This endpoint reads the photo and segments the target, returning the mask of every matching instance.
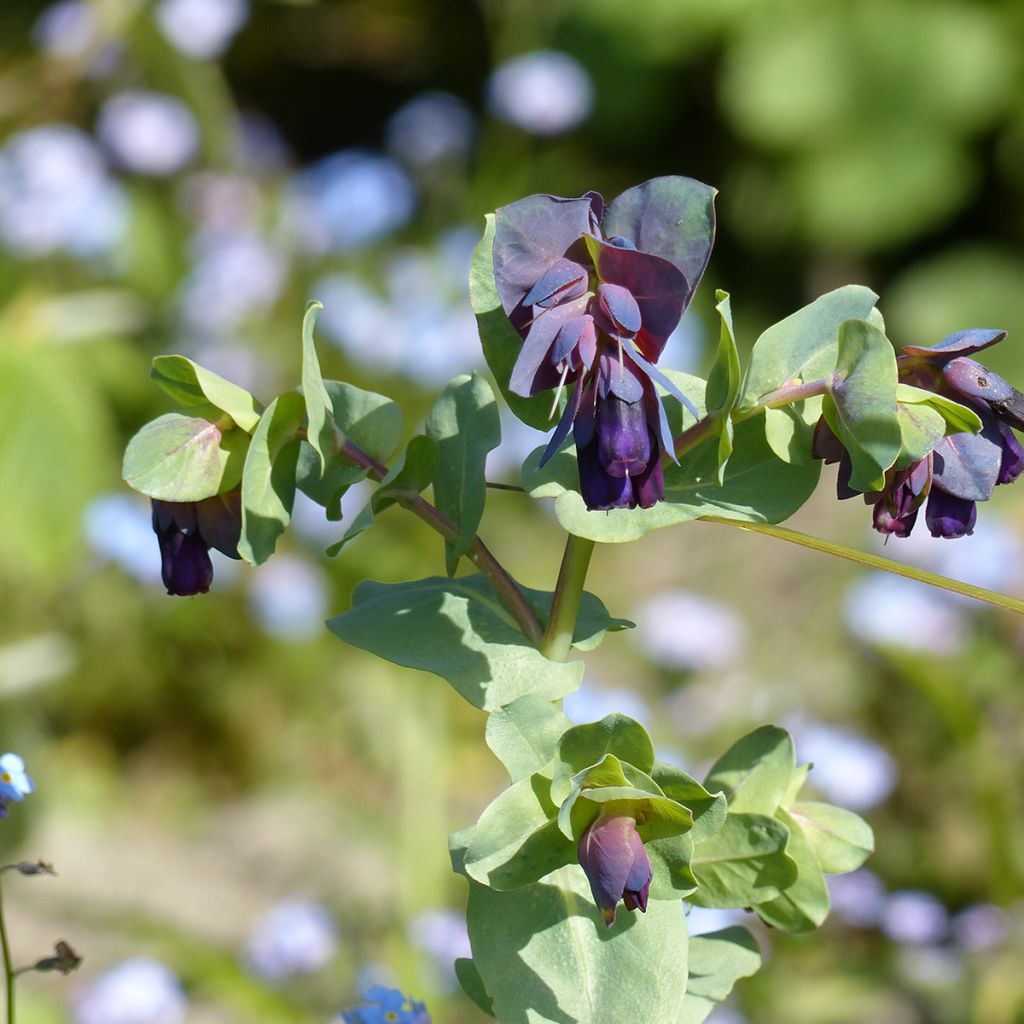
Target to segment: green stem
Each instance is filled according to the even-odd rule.
[[[2,951],[3,966],[5,981],[6,1024],[15,1024],[15,978],[3,907],[3,899],[2,882],[0,882],[0,949]]]
[[[570,652],[585,581],[595,544],[592,540],[584,539],[570,534],[567,540],[546,629],[540,651],[549,660],[566,661]]]
[[[703,417],[680,434],[674,440],[674,451],[676,456],[680,457],[697,447],[705,440],[713,436],[718,432],[721,417],[720,413],[716,412]]]
[[[498,596],[515,619],[523,633],[535,646],[540,647],[544,639],[544,633],[539,621],[516,583],[479,537],[475,537],[465,555],[488,579]],[[447,540],[454,542],[459,539],[460,532],[456,524],[428,501],[417,494],[405,496],[396,496],[400,505],[419,517]],[[340,453],[366,470],[375,481],[381,482],[387,474],[387,468],[347,438],[339,446]]]
[[[860,551],[804,534],[784,527],[729,519],[714,516],[700,517],[705,521],[766,535],[873,568],[882,570],[977,600],[1008,611],[1024,614],[1024,601],[894,561],[878,555]]]
[[[783,407],[808,398],[825,394],[828,386],[829,380],[822,379],[800,384],[788,384],[759,398],[754,406],[740,411],[734,412],[732,417],[735,422],[741,422],[762,413],[767,409]]]

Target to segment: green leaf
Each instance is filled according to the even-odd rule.
[[[612,617],[601,600],[591,593],[583,591],[571,645],[576,649],[585,652],[596,649],[603,640],[607,632],[616,632],[635,627],[635,623],[626,619]],[[553,599],[553,593],[520,587],[528,603],[542,623],[548,620]]]
[[[500,425],[497,405],[491,387],[483,377],[476,373],[471,376],[460,376],[450,382],[429,413],[426,426],[427,434],[436,442],[440,452],[438,470],[434,479],[434,504],[459,526],[459,538],[455,543],[445,542],[446,564],[449,575],[453,575],[459,559],[466,553],[476,534],[484,509],[486,498],[485,466],[487,454],[500,444]]]
[[[367,580],[355,587],[352,609],[328,622],[328,628],[343,641],[399,665],[435,673],[445,679],[473,705],[491,712],[529,693],[553,700],[577,688],[584,668],[580,662],[567,663],[548,661],[527,641],[482,574],[451,579],[435,577],[396,585]]]
[[[314,330],[317,314],[323,307],[321,303],[314,301],[309,303],[302,323],[302,392],[305,400],[307,420],[307,439],[310,446],[318,455],[321,472],[326,470],[328,456],[334,450],[334,432],[333,411],[330,398],[324,384],[314,341]]]
[[[498,890],[510,890],[535,882],[552,871],[576,860],[576,845],[560,831],[556,820],[557,808],[550,798],[550,778],[539,772],[507,788],[485,809],[477,823],[464,860],[464,867],[468,877]]]
[[[720,484],[724,482],[724,470],[733,449],[734,425],[730,415],[735,405],[739,392],[741,374],[739,356],[735,340],[729,295],[720,290],[716,292],[717,308],[721,322],[720,342],[715,362],[709,374],[706,391],[706,407],[708,414],[717,414],[719,418],[718,457],[718,470],[716,482]]]
[[[299,448],[298,437],[305,407],[302,395],[289,391],[273,401],[264,413],[252,437],[242,477],[242,526],[238,550],[243,559],[254,565],[262,564],[273,554],[277,539],[289,524],[294,500],[296,471]]]
[[[465,994],[487,1015],[494,1017],[493,1001],[486,991],[481,977],[472,959],[460,957],[455,959],[454,966],[456,977]]]
[[[579,494],[577,473],[568,474],[564,460],[558,468],[559,477],[531,478],[528,487],[539,486],[546,496],[556,496],[555,511],[559,523],[572,534],[600,542],[621,543],[635,540],[657,529],[711,515],[743,521],[778,522],[792,515],[811,495],[819,477],[821,464],[817,459],[802,465],[789,465],[777,458],[767,443],[762,425],[754,418],[735,424],[734,451],[726,468],[723,485],[718,483],[718,448],[705,443],[683,457],[680,466],[665,466],[666,500],[649,509],[623,509],[588,512]],[[687,374],[666,372],[703,416],[705,381]],[[682,411],[679,402],[669,399],[666,408],[674,434],[682,429]],[[525,478],[531,459],[523,469]]]
[[[650,775],[653,780],[668,797],[682,804],[692,812],[694,823],[689,835],[693,843],[699,843],[720,829],[726,820],[728,802],[722,793],[711,793],[695,779],[679,768],[661,761],[656,761]]]
[[[488,213],[483,236],[472,253],[469,281],[470,301],[475,315],[486,361],[509,408],[523,422],[539,430],[545,431],[551,428],[550,416],[551,398],[545,395],[523,398],[510,392],[507,385],[523,341],[505,315],[496,289],[493,267],[493,248],[495,232],[495,216]]]
[[[777,408],[766,408],[764,412],[765,433],[768,444],[775,455],[784,462],[801,465],[814,461],[812,452],[814,427],[821,414],[822,396],[817,396]]]
[[[745,927],[736,926],[690,938],[689,976],[682,1014],[677,1024],[701,1024],[715,1007],[727,998],[738,980],[754,975],[761,967],[762,959],[757,942]]]
[[[797,802],[790,809],[790,815],[799,824],[816,855],[823,871],[830,873],[844,873],[853,871],[860,867],[874,850],[874,836],[871,827],[861,818],[852,812],[829,804],[817,802]]]
[[[696,889],[698,884],[691,865],[694,849],[694,843],[689,832],[646,841],[645,846],[652,868],[652,879],[648,896],[653,900],[677,900],[691,895]]]
[[[527,695],[495,710],[488,717],[485,734],[487,745],[507,769],[514,783],[546,766],[555,755],[560,737],[572,724],[556,705],[542,697]]]
[[[850,485],[859,491],[867,492],[883,489],[885,471],[892,466],[900,452],[901,438],[896,402],[897,374],[895,351],[883,331],[864,320],[849,320],[840,326],[838,362],[823,403],[823,412],[827,421],[850,455],[852,462]]]
[[[653,744],[642,724],[624,715],[613,713],[594,723],[579,725],[568,729],[561,738],[557,751],[554,776],[552,784],[552,798],[557,802],[563,801],[572,790],[572,778],[584,769],[597,764],[609,753],[646,773],[650,772],[655,762]]]
[[[828,377],[835,369],[838,351],[837,342],[840,325],[847,320],[867,318],[878,297],[869,289],[856,285],[848,285],[824,295],[768,329],[759,337],[752,350],[738,406],[744,410],[754,407],[760,398],[787,384],[807,383]]]
[[[157,418],[141,428],[130,441],[124,454],[122,473],[125,482],[135,490],[152,498],[175,502],[199,501],[233,489],[242,478],[249,438],[244,431],[202,418],[170,413]]]
[[[737,812],[773,815],[783,799],[797,770],[793,742],[787,731],[774,726],[763,726],[741,738],[718,759],[707,774],[704,784],[709,792],[724,792],[728,804],[730,817]]]
[[[183,407],[204,409],[211,405],[222,412],[227,413],[241,430],[251,434],[259,421],[260,414],[257,402],[248,391],[180,355],[163,355],[154,358],[150,375],[158,385]]]
[[[781,808],[776,813],[777,817],[789,830],[789,841],[785,852],[797,865],[797,879],[774,900],[758,903],[754,908],[760,917],[773,926],[791,933],[811,932],[827,918],[829,907],[829,896],[821,866],[799,823]]]
[[[689,899],[698,905],[713,908],[745,908],[777,897],[797,879],[797,864],[785,853],[789,835],[788,829],[779,821],[766,815],[730,812],[722,828],[696,847],[691,865],[699,885],[697,890]]]
[[[945,396],[900,382],[897,386],[897,400],[902,404],[926,404],[942,416],[947,425],[946,434],[952,434],[962,432],[979,433],[982,428],[982,421],[975,411]]]
[[[485,988],[493,998],[495,1014],[504,1024],[598,1024],[602,1022],[641,1021],[645,1024],[677,1024],[680,995],[685,989],[687,974],[687,941],[685,917],[678,901],[652,901],[645,916],[621,912],[613,927],[606,929],[592,900],[583,869],[571,864],[543,881],[508,893],[499,893],[471,882],[467,919],[474,960]]]
[[[942,414],[925,403],[907,404],[897,401],[897,412],[900,434],[900,452],[894,465],[895,469],[903,469],[925,457],[946,433],[946,423]]]

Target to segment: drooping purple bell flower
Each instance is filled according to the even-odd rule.
[[[932,482],[932,458],[930,454],[900,472],[891,470],[886,473],[886,487],[878,496],[866,495],[865,500],[873,504],[873,527],[882,534],[903,537],[909,536],[916,522],[920,507],[930,493]]]
[[[213,565],[208,551],[212,547],[235,559],[240,557],[237,549],[241,527],[241,490],[237,488],[229,492],[197,502],[180,503],[157,500],[152,501],[153,526],[160,547],[162,580],[170,596],[191,596],[208,592],[213,579]]]
[[[653,874],[651,864],[642,840],[636,830],[636,820],[626,815],[604,817],[603,813],[583,834],[578,845],[579,862],[587,876],[595,903],[607,928],[615,922],[618,902],[622,899],[627,910],[646,912],[649,890]]]
[[[929,497],[926,509],[926,523],[933,537],[953,539],[972,534],[976,519],[976,502],[951,495],[940,489],[934,489]]]

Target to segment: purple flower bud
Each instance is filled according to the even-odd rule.
[[[617,904],[622,898],[627,910],[646,912],[649,889],[652,878],[652,867],[642,841],[636,830],[636,820],[628,816],[605,817],[601,815],[584,833],[580,840],[578,848],[579,861],[589,880],[594,900],[607,927],[615,922]]]
[[[550,266],[523,299],[523,306],[537,305],[546,308],[552,307],[562,302],[580,297],[588,290],[588,270],[570,259],[560,258]]]
[[[976,519],[976,502],[954,496],[934,487],[929,496],[926,508],[926,522],[933,537],[953,539],[972,534]]]
[[[237,549],[241,526],[241,509],[240,489],[197,502],[181,503],[153,500],[153,528],[157,536],[161,554],[161,574],[169,595],[190,596],[208,592],[213,579],[213,568],[208,549],[213,546],[231,558],[240,558]]]
[[[1013,396],[1013,389],[1002,377],[970,358],[961,356],[951,360],[942,367],[942,374],[947,384],[959,394],[988,402],[1003,403]]]
[[[916,521],[919,508],[928,494],[932,484],[932,460],[929,456],[900,471],[887,473],[887,486],[874,503],[873,526],[880,533],[902,537],[909,536]],[[866,496],[867,501],[874,496]]]
[[[613,330],[608,332],[632,338],[641,328],[641,313],[637,301],[627,288],[617,284],[603,283],[598,286],[599,307],[601,312],[608,319]]]
[[[1013,483],[1024,471],[1024,450],[1018,441],[1012,429],[1000,422],[999,427],[1003,442],[1002,449],[1002,455],[997,484],[1006,484]]]

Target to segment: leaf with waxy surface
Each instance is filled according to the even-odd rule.
[[[527,695],[493,711],[488,718],[485,733],[487,745],[507,769],[514,783],[547,765],[555,755],[561,735],[571,726],[571,722],[556,705],[542,697]]]
[[[694,843],[699,843],[721,828],[725,821],[727,813],[727,801],[722,793],[712,794],[695,779],[679,768],[661,761],[656,761],[650,774],[652,779],[668,797],[680,803],[692,812],[694,823],[689,835]]]
[[[603,718],[598,722],[574,726],[563,734],[558,746],[552,788],[552,798],[557,802],[564,800],[572,789],[572,777],[587,767],[598,764],[609,752],[648,774],[655,764],[653,742],[641,724],[624,715],[614,713]]]
[[[454,966],[456,977],[465,994],[485,1013],[490,1017],[494,1017],[494,1010],[493,1001],[487,992],[474,962],[469,958],[460,957],[455,959]]]
[[[760,917],[768,923],[782,930],[793,933],[812,931],[826,919],[829,908],[829,895],[820,863],[799,822],[780,807],[775,816],[790,831],[785,853],[796,863],[798,877],[773,900],[757,903],[754,908]]]
[[[676,1024],[701,1024],[715,1007],[727,998],[738,980],[754,975],[761,967],[762,959],[757,942],[745,927],[736,926],[693,937],[690,941],[689,976],[681,1016]]]
[[[715,362],[710,372],[706,388],[705,405],[708,413],[718,416],[718,462],[717,483],[723,484],[725,468],[733,449],[734,429],[731,413],[738,398],[741,374],[739,356],[735,340],[729,294],[723,291],[716,291],[717,309],[721,322],[720,340]]]
[[[547,660],[527,641],[482,574],[452,579],[437,577],[393,585],[367,579],[355,588],[351,610],[329,621],[328,628],[344,641],[394,663],[435,673],[450,682],[471,704],[492,712],[529,693],[555,700],[577,688],[584,668],[580,662],[556,662]]]
[[[314,331],[317,314],[323,307],[321,303],[314,301],[308,305],[302,324],[302,390],[306,405],[307,421],[307,441],[318,457],[321,473],[326,470],[327,460],[334,448],[334,418],[330,397],[325,387],[315,347]]]
[[[794,803],[789,810],[790,815],[801,827],[807,840],[814,850],[822,869],[828,873],[844,873],[853,871],[860,867],[874,850],[874,836],[871,827],[855,813],[826,803],[809,801]]]
[[[151,498],[175,502],[199,501],[234,488],[241,478],[250,440],[245,431],[230,427],[226,428],[205,418],[169,413],[143,426],[129,442],[123,459],[122,476],[131,488]]]
[[[900,453],[901,433],[897,410],[897,373],[895,351],[882,330],[865,320],[849,320],[841,325],[838,338],[838,361],[822,406],[826,420],[849,454],[852,462],[850,485],[858,491],[867,492],[883,489],[885,471],[891,467]]]
[[[783,462],[802,465],[813,461],[813,444],[814,426],[821,416],[822,396],[815,396],[799,402],[775,408],[766,408],[764,412],[764,427],[767,442],[774,454]]]
[[[711,792],[723,792],[728,802],[729,813],[746,812],[768,815],[773,815],[789,790],[792,778],[797,771],[794,746],[790,735],[783,729],[771,725],[761,727],[746,735],[735,743],[716,761],[709,771],[704,783],[705,788]]]
[[[879,296],[863,286],[847,285],[824,295],[767,329],[756,341],[751,352],[738,406],[742,411],[754,407],[759,399],[785,385],[810,382],[827,378],[835,370],[838,353],[838,333],[841,324],[848,320],[868,318]]]
[[[496,1017],[504,1024],[600,1024],[612,1021],[642,1021],[646,1024],[677,1024],[680,998],[687,980],[687,940],[685,916],[678,900],[650,902],[646,915],[621,913],[614,926],[607,929],[593,901],[583,870],[571,864],[542,881],[505,894],[471,882],[467,919],[474,960],[486,991],[492,995]]]
[[[253,435],[246,459],[242,479],[242,525],[238,551],[242,558],[254,565],[262,564],[272,555],[278,538],[290,521],[296,486],[296,470],[299,451],[299,436],[305,405],[302,396],[294,392],[288,392],[273,401],[264,413]]]
[[[498,409],[491,387],[483,377],[476,373],[453,379],[435,403],[427,418],[426,431],[439,447],[439,461],[433,481],[435,506],[460,527],[457,542],[445,542],[446,566],[450,576],[454,573],[459,559],[464,555],[475,537],[484,509],[486,498],[485,466],[487,454],[499,445],[501,436]]]
[[[248,391],[180,355],[163,355],[154,358],[150,375],[162,389],[185,408],[202,408],[211,406],[229,415],[237,426],[247,433],[251,433],[259,422],[260,414],[256,400]]]
[[[797,880],[797,864],[785,853],[790,833],[780,821],[762,814],[734,813],[730,811],[722,828],[696,847],[691,865],[698,882],[698,890],[688,899],[701,906],[715,908],[743,908],[775,898]]]

